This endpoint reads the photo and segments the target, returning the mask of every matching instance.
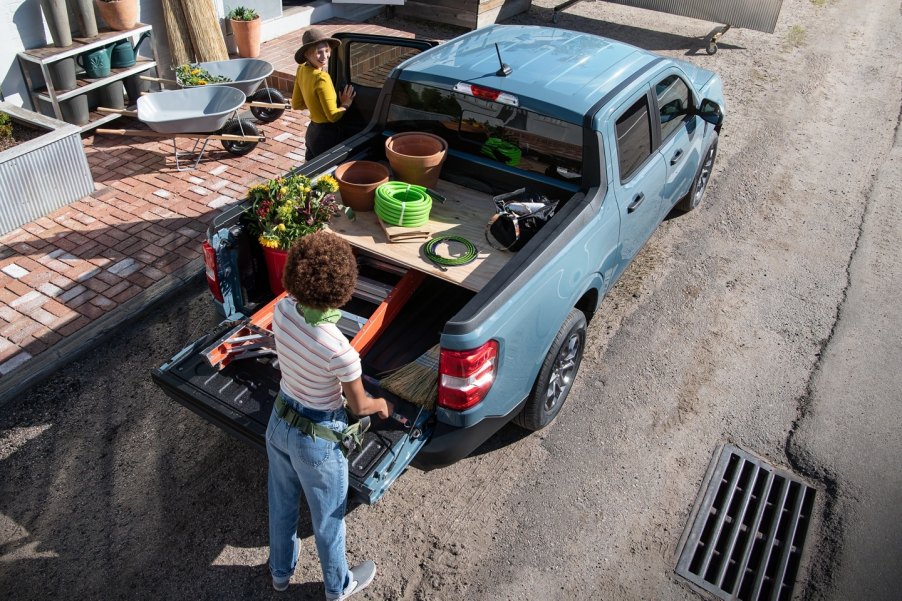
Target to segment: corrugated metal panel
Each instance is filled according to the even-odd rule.
[[[77,133],[57,140],[48,145],[27,152],[0,164],[0,236],[24,224],[94,192],[94,184],[80,138]],[[23,182],[23,174],[28,174],[27,182]]]
[[[710,21],[735,27],[751,29],[773,34],[782,5],[783,0],[606,0],[613,3]]]

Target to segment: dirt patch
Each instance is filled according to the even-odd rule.
[[[46,131],[41,129],[35,128],[12,120],[11,125],[12,134],[11,137],[4,137],[0,138],[0,152],[4,151],[8,149],[38,137],[46,133]]]

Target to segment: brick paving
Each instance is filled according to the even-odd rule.
[[[96,192],[0,237],[0,403],[18,389],[39,380],[71,358],[71,351],[81,349],[150,304],[156,297],[198,275],[203,268],[200,246],[208,225],[221,210],[243,199],[248,185],[280,175],[303,162],[307,113],[287,111],[280,119],[257,127],[267,140],[243,158],[230,155],[216,142],[211,142],[202,161],[194,171],[176,171],[171,140],[92,134],[83,135],[83,143],[95,182]],[[290,93],[296,67],[293,57],[302,33],[295,32],[264,44],[262,57],[275,65],[273,81]],[[416,34],[371,24],[335,20],[317,25],[327,32],[352,31],[410,37]],[[139,120],[119,119],[107,127],[147,129]],[[194,141],[179,140],[180,151],[190,151]]]

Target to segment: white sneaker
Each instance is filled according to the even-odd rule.
[[[341,601],[366,588],[374,579],[376,572],[376,567],[374,561],[368,560],[350,569],[351,575],[351,582],[341,594],[336,597],[333,597],[327,594],[326,597],[327,601]]]

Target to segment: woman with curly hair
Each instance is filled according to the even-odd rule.
[[[377,414],[384,419],[391,415],[393,407],[386,399],[367,396],[361,381],[362,372],[359,355],[336,326],[340,313],[337,309],[350,300],[357,280],[357,264],[349,243],[334,234],[321,231],[303,237],[294,243],[288,254],[282,282],[288,294],[274,309],[273,329],[282,377],[279,393],[267,430],[270,555],[269,563],[276,591],[286,590],[297,561],[299,546],[297,534],[299,496],[304,492],[310,511],[315,541],[323,574],[327,599],[344,599],[368,586],[375,576],[375,563],[368,560],[349,570],[345,553],[345,516],[348,487],[348,465],[339,442],[322,428],[339,433],[348,427],[345,405],[357,416]]]

